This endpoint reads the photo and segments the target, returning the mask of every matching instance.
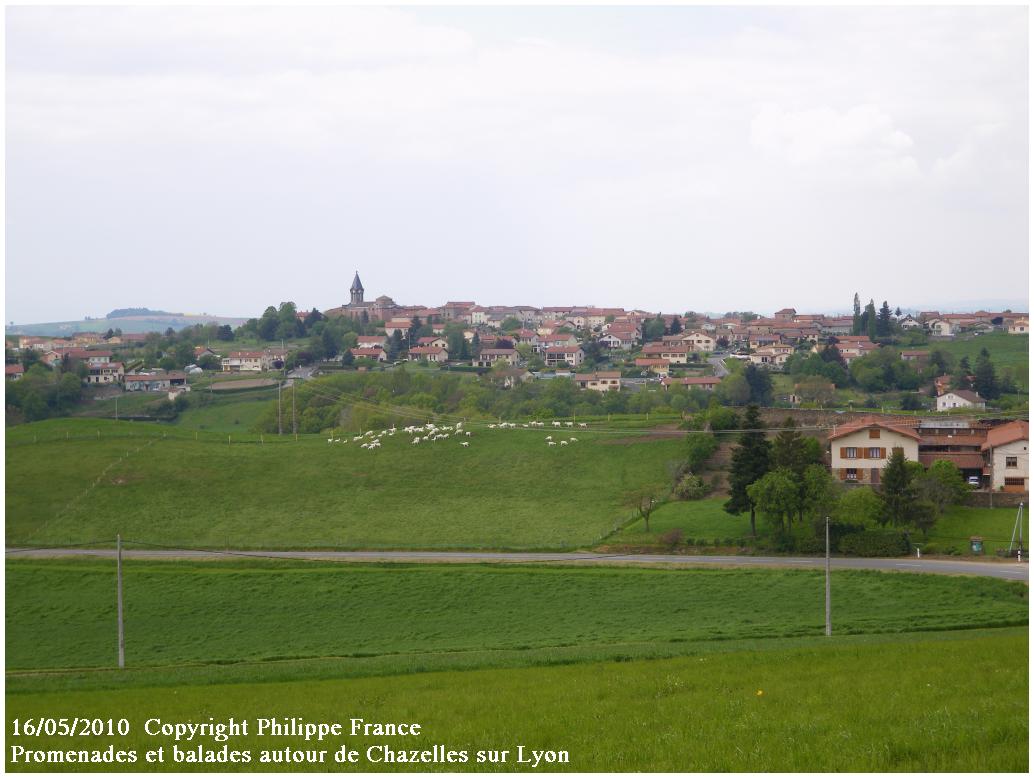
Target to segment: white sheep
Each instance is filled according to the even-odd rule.
[[[469,447],[469,442],[464,442],[466,441],[460,443],[460,445],[464,447]]]
[[[581,428],[587,428],[587,423],[580,423],[577,425]]]
[[[570,440],[570,442],[578,442],[578,439],[575,437],[571,437]]]
[[[495,424],[490,424],[488,425],[489,429],[495,429],[497,425]]]
[[[568,445],[568,441],[564,440],[560,441],[560,443],[561,446],[566,446]]]
[[[333,440],[332,438],[328,438],[327,440],[328,444],[333,442]]]
[[[548,441],[552,441],[553,439],[554,438],[550,435],[548,436],[546,436],[545,440]]]
[[[465,436],[469,437],[473,434],[469,431],[465,431]]]
[[[547,444],[547,446],[556,446],[556,443],[552,441],[548,441]]]
[[[421,439],[419,437],[412,439],[412,444],[417,444],[419,443]]]
[[[569,421],[570,422],[565,422],[565,426],[568,427],[573,427],[574,423]]]
[[[557,421],[553,421],[552,424],[553,427],[561,427],[561,422]]]

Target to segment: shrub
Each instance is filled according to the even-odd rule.
[[[862,557],[890,557],[906,555],[910,553],[910,544],[907,537],[904,533],[896,532],[889,533],[881,532],[865,531],[846,535],[841,539],[839,545],[842,552],[851,555]]]
[[[676,484],[673,491],[676,498],[683,500],[694,500],[704,498],[710,491],[710,487],[698,476],[689,473],[682,476]]]
[[[696,542],[694,538],[691,537],[686,539],[685,541],[687,545],[695,545]]]
[[[825,539],[816,537],[807,537],[796,540],[795,544],[795,550],[802,553],[812,554],[825,552]]]
[[[662,534],[659,539],[661,543],[673,549],[681,543],[683,542],[683,530],[676,528]]]

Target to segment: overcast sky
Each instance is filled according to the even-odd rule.
[[[128,306],[249,316],[283,300],[322,309],[346,303],[353,272],[359,269],[369,298],[386,293],[400,303],[434,305],[459,298],[502,304],[596,304],[664,311],[750,309],[848,310],[854,292],[902,306],[1026,300],[1028,284],[1028,36],[1026,8],[801,9],[625,8],[276,9],[272,8],[7,8],[7,320],[20,323],[78,318]]]

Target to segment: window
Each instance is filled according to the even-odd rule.
[[[845,451],[845,458],[852,459],[857,458],[857,448],[853,447],[847,447]]]
[[[877,427],[877,429],[871,429],[868,431],[870,439],[880,439],[880,431]]]
[[[1006,468],[1017,468],[1017,457],[1013,456],[1012,457],[1006,456]]]
[[[870,447],[868,450],[868,458],[873,459],[881,459],[881,449],[878,447]]]
[[[846,480],[857,480],[858,477],[856,468],[847,468],[846,471]]]

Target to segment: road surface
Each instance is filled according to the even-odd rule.
[[[511,563],[555,563],[649,565],[665,564],[686,567],[738,567],[823,568],[824,558],[767,556],[632,554],[599,554],[588,552],[565,552],[551,553],[529,552],[425,551],[293,551],[237,550],[218,551],[124,548],[122,557],[130,559],[186,559],[247,557],[348,562]],[[1015,562],[983,562],[936,559],[896,558],[886,559],[832,558],[831,567],[838,570],[857,569],[939,574],[987,576],[1012,580],[1028,581],[1028,564]],[[114,558],[114,549],[65,548],[53,549],[11,549],[6,550],[7,558],[53,558],[86,557]]]
[[[729,372],[725,365],[724,357],[711,357],[706,361],[713,366],[715,376],[720,378],[726,376]]]

